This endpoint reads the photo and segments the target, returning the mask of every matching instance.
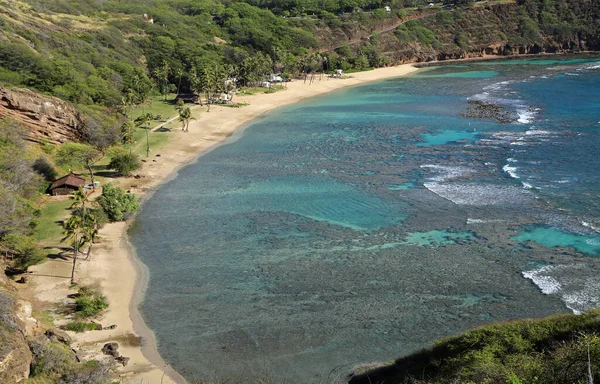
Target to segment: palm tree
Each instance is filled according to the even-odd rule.
[[[191,110],[189,107],[185,107],[180,110],[179,119],[179,120],[182,124],[182,131],[188,132],[189,124],[190,120],[195,120],[195,119],[191,114]]]
[[[191,72],[190,73],[190,78],[191,86],[192,90],[198,94],[198,100],[200,105],[202,106],[202,97],[203,87],[202,76],[198,74],[198,73],[195,68],[192,68]]]
[[[168,79],[170,71],[170,67],[167,61],[163,60],[162,66],[154,70],[154,74],[156,77],[163,91],[164,100],[166,100],[168,92]]]
[[[179,78],[177,90],[177,94],[179,95],[182,78],[184,72],[182,68],[178,68],[176,71],[176,74]]]
[[[146,130],[147,148],[147,157],[149,157],[149,153],[150,149],[149,144],[149,133],[150,127],[148,123],[152,120],[153,120],[153,116],[151,113],[147,113],[139,116],[135,121],[135,125],[142,128]]]
[[[80,215],[73,215],[63,224],[64,230],[64,236],[62,240],[61,238],[61,243],[68,241],[73,248],[73,263],[71,275],[71,284],[75,284],[75,272],[77,260],[78,255],[80,247],[82,245],[82,237],[85,232],[85,222],[84,218]]]
[[[98,233],[98,229],[97,220],[95,216],[91,214],[88,214],[85,219],[84,231],[81,238],[81,244],[88,246],[87,254],[85,259],[87,260],[91,255],[92,246],[97,239],[99,239]]]

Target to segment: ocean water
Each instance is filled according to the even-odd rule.
[[[433,341],[484,323],[564,312],[579,312],[600,305],[600,155],[600,59],[593,57],[556,58],[551,60],[527,59],[431,67],[407,77],[378,82],[317,97],[274,112],[250,124],[239,138],[215,149],[183,169],[174,180],[160,187],[143,207],[129,234],[139,257],[151,273],[141,312],[155,334],[163,358],[189,380],[270,377],[289,383],[328,383],[360,364],[387,361],[429,345]],[[473,99],[499,105],[515,119],[510,123],[463,117]]]

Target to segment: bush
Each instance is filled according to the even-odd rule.
[[[81,318],[88,318],[96,315],[108,307],[108,303],[106,297],[98,292],[89,287],[83,287],[79,288],[78,296],[75,301],[76,306],[75,311],[76,315]]]
[[[133,171],[138,170],[141,166],[141,162],[136,155],[131,155],[128,153],[120,153],[111,158],[108,168],[117,170],[120,174],[125,175],[129,175]]]
[[[65,372],[71,371],[75,362],[71,353],[64,344],[57,342],[42,342],[34,339],[30,344],[30,349],[33,355],[33,360],[31,366],[31,376],[42,376],[55,377],[59,376]]]
[[[8,234],[2,239],[1,244],[9,250],[13,258],[13,262],[12,267],[18,271],[26,271],[30,266],[38,264],[45,260],[45,254],[36,244],[35,238],[31,236],[26,236],[15,234]]]
[[[76,368],[62,376],[58,382],[60,384],[104,384],[110,382],[111,369],[113,363],[108,361],[102,361],[92,360],[76,366]]]
[[[75,355],[68,346],[60,342],[43,342],[36,339],[30,342],[30,346],[33,356],[33,360],[31,366],[31,379],[26,382],[48,382],[64,384],[102,384],[109,383],[111,370],[113,362],[107,361],[100,362],[96,360],[88,361],[84,363],[77,363]]]
[[[123,189],[116,187],[109,183],[103,186],[102,196],[97,199],[99,203],[106,213],[111,221],[120,221],[127,218],[139,210],[139,203],[135,195],[126,193]]]
[[[80,333],[87,331],[95,330],[97,328],[97,324],[96,324],[92,322],[72,321],[65,325],[64,329],[75,332]]]

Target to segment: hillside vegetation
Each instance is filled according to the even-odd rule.
[[[583,315],[559,315],[543,319],[529,319],[489,325],[469,331],[460,335],[439,341],[433,347],[399,359],[390,364],[365,372],[359,372],[349,380],[350,384],[371,384],[420,383],[424,384],[451,383],[525,384],[534,383],[562,384],[591,383],[600,381],[600,310],[595,310]]]
[[[0,84],[29,87],[44,93],[51,94],[81,106],[89,106],[118,107],[127,95],[146,97],[153,88],[157,92],[198,90],[208,85],[194,85],[196,78],[210,77],[210,72],[221,71],[220,78],[235,77],[240,84],[258,80],[273,72],[298,73],[338,69],[363,69],[403,62],[496,53],[501,54],[593,49],[599,48],[600,0],[521,0],[517,3],[486,2],[471,6],[468,1],[456,0],[447,6],[428,7],[425,0],[297,0],[280,1],[172,0],[133,0],[125,2],[116,0],[1,0],[0,7]]]

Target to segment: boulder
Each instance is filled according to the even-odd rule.
[[[118,352],[119,344],[115,342],[111,342],[104,345],[101,351],[106,355],[108,355],[112,356],[116,358],[120,357],[120,353]]]
[[[53,328],[46,330],[45,335],[51,340],[57,340],[64,343],[70,344],[72,340],[70,336],[65,332],[54,328]]]
[[[115,360],[117,362],[125,367],[128,363],[130,359],[129,357],[119,356],[120,357],[116,357]]]

